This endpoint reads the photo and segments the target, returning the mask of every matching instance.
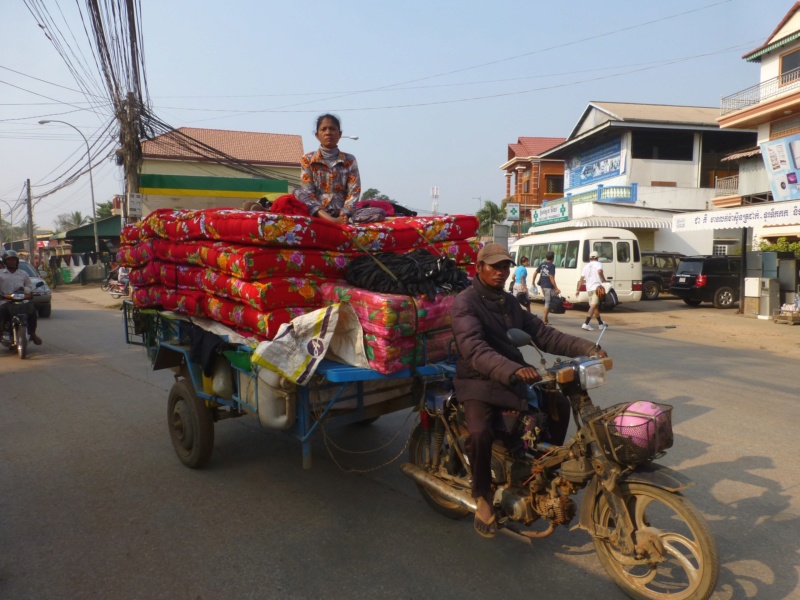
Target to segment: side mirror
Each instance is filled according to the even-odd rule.
[[[38,281],[35,286],[36,288],[43,287],[45,286],[45,282],[43,281]]]
[[[513,328],[507,331],[507,338],[510,343],[518,347],[526,346],[531,344],[532,340],[531,336],[523,330]]]

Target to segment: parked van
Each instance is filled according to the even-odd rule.
[[[527,284],[531,287],[538,265],[545,261],[546,252],[551,251],[555,253],[556,282],[563,296],[573,303],[588,303],[589,297],[584,285],[577,294],[575,290],[592,251],[597,252],[606,278],[612,285],[621,303],[639,301],[642,296],[642,268],[640,248],[637,237],[630,231],[616,228],[586,228],[529,235],[514,242],[509,250],[517,265],[522,257],[529,257]],[[533,298],[544,298],[540,288]]]

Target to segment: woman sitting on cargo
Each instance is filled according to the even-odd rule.
[[[339,150],[338,143],[342,136],[339,118],[330,114],[323,114],[316,119],[315,137],[320,141],[320,149],[303,156],[301,160],[302,175],[300,187],[294,190],[295,196],[307,206],[311,215],[342,224],[346,224],[353,216],[361,191],[360,175],[355,157]]]

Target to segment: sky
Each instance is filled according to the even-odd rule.
[[[172,2],[141,0],[145,72],[154,114],[173,127],[193,127],[302,135],[305,153],[319,147],[313,135],[315,116],[329,111],[340,116],[344,135],[359,136],[358,140],[342,139],[340,148],[357,156],[364,189],[373,188],[422,213],[432,210],[431,187],[439,187],[438,212],[473,214],[488,199],[499,203],[505,196],[505,177],[500,165],[507,161],[507,147],[521,136],[567,137],[591,100],[718,107],[721,98],[759,83],[759,65],[742,60],[742,55],[762,44],[794,3],[775,0],[620,0],[524,3],[499,9],[497,3],[473,0],[342,0],[338,2],[250,0]],[[0,210],[5,221],[24,196],[25,179],[31,179],[35,224],[49,229],[58,215],[77,211],[92,215],[89,177],[85,176],[55,194],[45,195],[86,161],[86,143],[74,129],[60,124],[38,125],[40,119],[60,119],[78,128],[92,145],[107,140],[111,110],[87,101],[60,55],[23,0],[2,0],[0,9]],[[85,7],[85,0],[40,0],[62,25],[73,57],[90,57],[92,52],[75,6]],[[92,166],[96,202],[104,202],[124,191],[123,172],[109,158]],[[87,76],[103,89],[100,72],[87,60]],[[26,219],[19,207],[12,215],[15,225]]]

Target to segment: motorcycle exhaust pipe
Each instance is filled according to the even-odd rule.
[[[474,513],[477,509],[477,505],[476,500],[467,493],[454,489],[424,470],[411,463],[405,463],[401,465],[401,471],[419,485],[448,501],[455,503],[468,510]]]

